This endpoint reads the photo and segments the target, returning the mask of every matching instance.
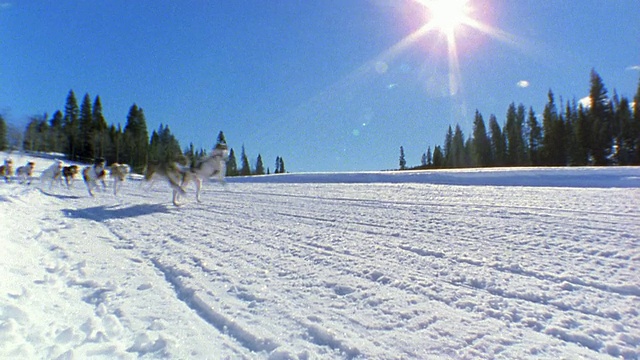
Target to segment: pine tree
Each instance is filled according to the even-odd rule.
[[[449,126],[445,137],[444,150],[444,160],[443,167],[452,167],[452,158],[451,160],[452,154],[452,153],[453,131],[451,126]]]
[[[589,96],[591,105],[588,112],[592,126],[592,145],[591,149],[594,161],[594,165],[606,165],[608,162],[608,158],[611,154],[612,142],[612,130],[611,126],[612,118],[612,113],[609,100],[607,96],[607,91],[601,78],[593,69],[591,72],[591,84]]]
[[[94,129],[94,121],[93,119],[91,101],[88,93],[84,95],[80,110],[79,124],[80,146],[78,150],[78,155],[81,159],[90,160],[95,159],[93,146],[95,130]]]
[[[58,110],[54,113],[52,118],[50,119],[49,126],[50,129],[49,144],[50,151],[57,153],[63,153],[66,141],[65,135],[63,131],[64,117],[61,111]]]
[[[492,155],[492,164],[495,166],[505,166],[506,150],[506,145],[505,138],[502,132],[500,125],[498,124],[496,116],[492,114],[489,119],[489,127],[491,143]]]
[[[220,131],[217,137],[217,140],[216,145],[221,144],[227,144],[225,136],[223,132],[224,131]]]
[[[246,154],[244,145],[242,145],[241,156],[241,167],[239,173],[239,175],[243,176],[247,176],[251,175],[251,170],[247,155]]]
[[[68,94],[65,107],[63,129],[67,142],[65,147],[65,151],[69,159],[73,161],[77,160],[77,156],[81,146],[79,124],[79,107],[73,90],[70,90]]]
[[[465,146],[464,135],[458,123],[456,126],[452,142],[451,158],[452,160],[451,167],[458,168],[467,166],[465,159]]]
[[[635,146],[633,126],[633,115],[631,111],[631,107],[629,101],[626,97],[622,97],[617,105],[615,113],[619,128],[617,138],[617,144],[616,159],[619,165],[631,165],[633,161],[633,157],[635,152]]]
[[[134,171],[139,173],[143,171],[147,164],[147,158],[148,146],[150,141],[147,128],[145,116],[142,108],[138,108],[137,104],[133,104],[130,109],[127,118],[127,122],[124,129],[123,134],[124,155],[126,163],[130,165]]]
[[[576,144],[573,155],[573,164],[579,166],[584,166],[589,164],[591,159],[590,142],[591,144],[591,126],[587,110],[581,105],[579,105],[577,112],[575,125],[573,127],[573,132]]]
[[[433,162],[432,166],[435,168],[442,168],[444,165],[445,160],[444,157],[443,151],[442,151],[440,146],[439,145],[434,148],[433,157]]]
[[[122,154],[124,150],[123,140],[123,136],[122,129],[119,123],[117,127],[112,124],[108,130],[108,146],[106,150],[106,161],[110,164],[116,162],[120,163],[125,162],[126,157]]]
[[[226,176],[236,176],[239,174],[238,170],[236,157],[233,148],[231,148],[229,154],[229,158],[227,162],[226,171]]]
[[[153,131],[148,149],[148,158],[150,162],[163,164],[178,163],[186,165],[187,160],[180,149],[179,143],[170,130],[168,125],[166,126],[161,124],[158,131]]]
[[[427,160],[426,165],[428,167],[433,165],[433,155],[430,146],[429,146],[427,150],[426,157],[427,157],[426,160]]]
[[[264,175],[265,173],[265,171],[263,161],[261,155],[259,154],[257,158],[255,170],[254,174],[257,175]]]
[[[523,135],[523,129],[525,118],[525,110],[524,105],[520,104],[516,109],[515,103],[511,103],[508,108],[504,132],[507,146],[505,163],[509,166],[522,165],[524,162],[524,148],[525,150]]]
[[[528,138],[528,146],[527,146],[529,153],[528,158],[530,165],[537,166],[541,164],[540,151],[541,146],[542,142],[542,130],[538,121],[535,113],[532,107],[530,107],[527,118]]]
[[[100,97],[96,96],[94,100],[92,110],[94,135],[93,142],[94,156],[104,158],[106,155],[109,139],[108,126],[103,114],[102,106]]]
[[[7,125],[5,120],[3,116],[0,114],[0,151],[4,151],[8,149],[8,136]]]
[[[405,170],[406,168],[406,164],[405,155],[404,151],[403,146],[400,146],[400,150],[399,165],[399,169],[401,170]]]
[[[279,157],[279,166],[278,171],[283,174],[286,173],[285,165],[283,157]]]
[[[473,164],[480,167],[490,166],[491,162],[491,143],[487,134],[486,127],[482,116],[477,109],[474,120],[473,133],[472,152]]]

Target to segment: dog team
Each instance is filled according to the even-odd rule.
[[[159,176],[166,179],[173,191],[173,204],[179,206],[178,197],[186,194],[185,188],[190,182],[194,182],[196,187],[196,200],[200,203],[200,194],[203,180],[215,177],[219,182],[224,184],[224,177],[229,153],[226,144],[222,143],[216,146],[210,155],[197,161],[188,168],[174,162],[148,164],[144,174],[144,179],[148,181],[154,177]],[[102,189],[106,190],[106,181],[107,175],[113,182],[113,191],[116,196],[119,186],[123,183],[130,172],[130,167],[125,164],[114,163],[107,167],[104,158],[97,158],[93,165],[84,167],[81,173],[89,195],[93,197],[95,189],[102,185]],[[65,166],[61,160],[56,160],[40,174],[41,185],[48,184],[50,190],[54,182],[58,182],[62,185],[63,178],[67,188],[71,187],[75,178],[80,172],[80,167],[76,165]],[[36,162],[30,161],[25,165],[16,169],[15,174],[20,183],[31,183]],[[4,165],[0,166],[0,177],[4,177],[6,182],[9,182],[14,173],[13,162],[10,158],[5,160]]]
[[[93,190],[98,186],[99,181],[102,185],[103,189],[106,189],[105,179],[109,176],[113,181],[114,194],[117,195],[117,191],[120,183],[124,182],[130,171],[129,166],[125,164],[114,163],[110,166],[106,167],[105,160],[101,158],[97,158],[93,165],[85,167],[82,171],[82,176],[86,186],[90,195],[94,196]],[[54,182],[58,182],[62,185],[63,180],[68,189],[71,187],[75,178],[80,172],[80,166],[76,165],[71,165],[65,166],[61,160],[55,160],[52,165],[41,172],[40,179],[42,184],[48,183],[50,190]],[[34,176],[35,162],[29,161],[26,165],[19,167],[15,170],[15,175],[20,183],[30,184]],[[0,177],[4,177],[5,182],[9,182],[14,174],[13,163],[12,159],[8,158],[4,162],[0,167]]]

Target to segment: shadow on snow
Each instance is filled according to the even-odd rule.
[[[161,213],[171,213],[171,210],[164,204],[139,204],[125,207],[113,206],[108,206],[104,205],[82,209],[63,209],[62,211],[64,215],[70,218],[91,220],[99,222],[112,219],[122,219]]]

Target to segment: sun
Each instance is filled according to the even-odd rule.
[[[471,8],[468,3],[468,0],[432,0],[430,1],[424,0],[419,2],[424,5],[430,14],[430,21],[428,22],[428,26],[439,31],[445,35],[450,36],[454,34],[456,28],[461,25],[470,23],[471,19],[470,16]]]
[[[405,49],[431,34],[439,34],[444,38],[444,42],[435,42],[435,46],[444,43],[449,69],[449,81],[448,87],[450,96],[458,94],[461,88],[461,74],[459,60],[459,43],[477,41],[478,37],[473,34],[474,32],[488,36],[512,45],[516,43],[515,39],[512,35],[490,25],[484,20],[477,17],[486,15],[492,11],[487,6],[487,2],[479,0],[407,0],[407,3],[419,5],[417,13],[412,6],[414,14],[421,17],[422,25],[415,30],[378,57],[377,62],[387,63],[392,60]],[[479,1],[483,4],[481,12],[477,7]]]

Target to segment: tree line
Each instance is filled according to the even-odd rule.
[[[560,99],[558,104],[551,89],[548,93],[548,100],[541,115],[542,124],[532,107],[527,108],[521,104],[511,103],[507,110],[505,123],[501,127],[495,115],[489,115],[488,128],[481,113],[476,110],[473,123],[472,135],[466,138],[459,125],[448,128],[443,146],[437,145],[432,151],[430,145],[422,156],[420,165],[411,168],[407,167],[403,146],[400,147],[400,169],[456,168],[477,167],[529,166],[640,165],[640,81],[633,102],[624,96],[619,96],[616,92],[610,97],[602,79],[596,71],[592,70],[590,76],[590,87],[588,103],[581,103],[575,100],[564,102]]]
[[[74,90],[70,90],[66,99],[64,111],[56,110],[50,119],[47,115],[31,117],[18,144],[11,144],[8,139],[10,135],[5,119],[0,114],[0,151],[11,149],[20,149],[31,152],[63,153],[69,161],[90,162],[97,158],[104,158],[108,164],[117,162],[129,164],[134,172],[142,172],[149,162],[174,161],[186,165],[195,163],[198,159],[207,155],[205,149],[195,149],[192,143],[183,150],[179,142],[171,132],[169,126],[161,124],[158,129],[149,134],[143,109],[134,103],[129,110],[124,128],[119,124],[108,125],[103,113],[101,99],[97,95],[92,102],[90,95],[85,94],[79,106]],[[253,167],[250,163],[243,144],[239,167],[234,149],[230,148],[226,176],[242,176],[267,174],[271,172],[270,167],[266,168],[259,153]],[[273,173],[286,173],[283,157],[277,156]],[[221,130],[217,138],[217,143],[227,143],[224,134]]]

